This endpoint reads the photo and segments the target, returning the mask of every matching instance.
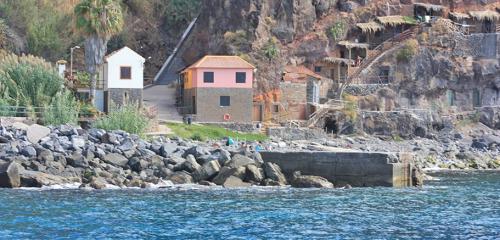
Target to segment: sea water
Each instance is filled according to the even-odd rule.
[[[38,190],[0,189],[0,239],[500,239],[500,172],[449,172],[433,174],[437,180],[430,181],[422,188],[364,188],[323,190],[318,189],[266,188],[229,189],[215,188],[191,189],[193,188],[98,190]]]

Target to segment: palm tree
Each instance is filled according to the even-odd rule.
[[[81,35],[85,37],[84,43],[85,57],[85,62],[87,71],[90,75],[90,92],[89,96],[91,104],[94,104],[95,96],[96,93],[97,71],[102,64],[107,50],[107,43],[110,37],[122,31],[123,25],[123,16],[119,0],[81,0],[81,2],[75,6],[74,11],[76,19],[76,28]]]

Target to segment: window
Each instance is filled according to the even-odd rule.
[[[213,83],[214,81],[214,72],[204,72],[203,75],[203,79],[204,83]]]
[[[279,105],[273,105],[273,110],[275,113],[279,113]]]
[[[220,96],[220,105],[221,107],[230,106],[230,96]]]
[[[120,69],[120,79],[127,79],[127,80],[131,79],[131,67],[123,66],[121,66]]]
[[[322,69],[321,66],[315,66],[314,68],[314,72],[318,73],[321,72]]]
[[[245,83],[246,81],[246,73],[244,72],[236,72],[236,83]]]

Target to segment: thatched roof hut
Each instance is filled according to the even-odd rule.
[[[500,20],[500,14],[497,12],[490,10],[486,10],[482,11],[470,11],[469,13],[472,18],[476,20],[483,21],[485,20],[494,21]]]
[[[455,21],[460,21],[465,20],[470,18],[470,15],[466,14],[467,13],[453,12],[449,12],[449,18]]]
[[[337,64],[342,63],[348,65],[352,65],[354,64],[354,60],[344,58],[332,57],[326,57],[321,60],[324,62],[335,64]]]
[[[356,26],[364,33],[374,33],[380,31],[384,29],[384,26],[376,22],[371,21],[367,23],[357,23]]]
[[[352,48],[362,48],[366,49],[369,48],[370,45],[366,43],[359,43],[347,41],[341,41],[337,44],[343,46],[344,46],[349,49]]]
[[[445,9],[444,8],[442,5],[438,5],[425,3],[414,3],[414,7],[417,9],[420,8],[425,10],[429,12],[441,12]]]
[[[377,17],[376,20],[381,24],[385,26],[390,26],[392,27],[402,25],[412,25],[416,24],[416,20],[414,18],[407,16],[394,15],[392,16],[385,16]]]

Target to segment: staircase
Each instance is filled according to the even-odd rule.
[[[164,79],[167,77],[168,71],[170,66],[174,60],[178,52],[183,45],[183,44],[188,38],[197,21],[198,17],[195,17],[191,22],[186,29],[180,39],[173,51],[164,63],[159,71],[155,76],[153,82],[153,84],[164,84],[162,85],[168,84],[171,79]]]
[[[346,84],[350,84],[356,79],[358,79],[363,70],[370,66],[371,64],[386,52],[399,46],[406,40],[415,37],[419,26],[415,26],[383,42],[376,47],[371,51],[368,54],[361,62],[361,63],[354,72],[350,74],[347,78]]]
[[[340,110],[344,108],[344,102],[340,100],[331,99],[324,104],[318,104],[317,107],[316,111],[310,115],[308,120],[306,124],[307,127],[312,127],[327,113],[333,110]]]

